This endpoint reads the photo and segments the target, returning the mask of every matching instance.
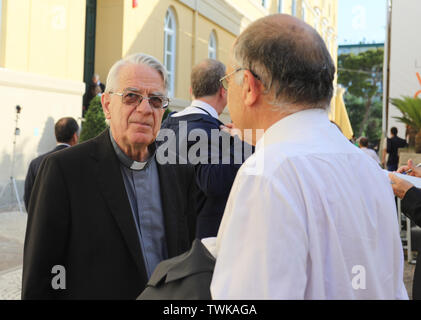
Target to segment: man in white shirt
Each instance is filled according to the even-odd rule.
[[[368,139],[365,137],[360,137],[358,141],[360,149],[366,154],[374,160],[380,165],[380,160],[377,154],[374,150],[368,148]]]
[[[212,299],[408,299],[403,280],[403,255],[392,188],[387,177],[377,165],[351,144],[328,119],[327,110],[333,94],[334,64],[322,39],[314,29],[300,20],[287,15],[273,15],[258,20],[250,25],[238,38],[233,46],[231,66],[221,81],[228,90],[228,105],[234,125],[241,131],[262,129],[266,132],[257,142],[255,154],[248,158],[238,172],[232,188],[216,240],[216,264],[211,285]]]

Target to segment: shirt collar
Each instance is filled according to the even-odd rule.
[[[154,141],[150,146],[149,144],[148,148],[150,155],[147,161],[143,162],[134,161],[134,160],[130,158],[123,152],[114,139],[110,127],[109,131],[110,137],[113,147],[114,150],[118,158],[123,165],[128,168],[135,171],[139,171],[144,169],[147,168],[148,164],[154,159],[156,151],[156,144]]]
[[[192,107],[199,107],[207,111],[213,117],[217,119],[218,119],[218,114],[217,112],[212,106],[205,102],[201,100],[193,100],[191,104]]]
[[[281,142],[292,142],[304,136],[309,136],[307,135],[303,135],[303,130],[308,131],[317,132],[319,126],[327,126],[330,122],[328,116],[328,111],[323,109],[318,108],[316,109],[308,109],[294,113],[280,120],[274,124],[268,129],[266,131],[256,145],[256,151],[261,149],[271,144]]]
[[[61,145],[65,146],[70,147],[70,145],[66,143],[57,143],[56,147],[57,146],[61,146]]]

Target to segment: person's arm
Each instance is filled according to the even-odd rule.
[[[221,136],[216,139],[209,139],[207,163],[206,164],[203,157],[199,163],[195,165],[196,175],[196,180],[199,187],[207,196],[222,196],[229,193],[237,173],[244,161],[254,152],[254,148],[239,140],[238,137],[231,137],[227,132],[220,132]],[[219,130],[215,128],[207,128],[208,135],[211,136],[211,130]],[[228,143],[224,145],[223,139]]]
[[[250,175],[241,171],[232,189],[231,193],[217,237],[217,251],[216,264],[211,285],[212,299],[303,299],[307,281],[306,273],[308,253],[308,240],[305,224],[300,214],[304,210],[296,197],[283,183],[278,181],[280,177],[273,181],[258,175]]]
[[[384,148],[382,154],[382,159],[381,163],[384,168],[386,165],[386,158],[387,150],[388,149]]]
[[[405,194],[401,202],[401,211],[412,220],[416,224],[421,227],[421,190],[415,187],[411,187]]]
[[[64,295],[66,290],[54,290],[52,286],[52,281],[55,274],[51,273],[54,266],[59,265],[66,267],[65,251],[67,248],[67,241],[69,233],[70,222],[69,211],[70,206],[69,201],[68,191],[62,171],[57,160],[52,157],[47,157],[42,163],[31,194],[28,211],[28,219],[24,247],[22,287],[22,299],[57,299]]]
[[[394,193],[398,198],[402,199],[401,204],[401,211],[419,226],[421,226],[421,190],[415,187],[409,182],[403,179],[399,178],[395,175],[389,172],[389,175]]]
[[[187,199],[186,198],[187,208],[187,224],[189,231],[190,243],[194,243],[193,242],[196,236],[196,230],[198,210],[197,205],[196,199],[198,195],[199,190],[195,180],[195,174],[193,168],[189,175],[191,178],[189,182],[186,195]]]
[[[386,168],[386,163],[387,147],[389,142],[388,138],[385,138],[384,141],[384,147],[382,151],[382,155],[381,164],[383,167],[384,168]]]

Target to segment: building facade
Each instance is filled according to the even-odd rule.
[[[338,56],[342,54],[349,54],[353,53],[353,54],[357,55],[362,52],[368,51],[369,50],[373,50],[384,49],[384,43],[373,43],[369,44],[365,43],[361,43],[359,44],[355,44],[339,45],[338,48]]]
[[[337,61],[337,0],[0,0],[0,91],[2,98],[1,106],[3,113],[0,127],[2,139],[0,145],[0,187],[9,180],[13,160],[13,174],[22,184],[30,159],[53,148],[55,143],[53,125],[62,116],[73,116],[80,121],[82,100],[86,84],[94,73],[98,73],[102,82],[106,81],[108,70],[115,61],[136,52],[143,52],[157,57],[169,70],[171,109],[178,110],[188,105],[190,100],[189,90],[190,74],[193,65],[208,57],[215,58],[228,65],[232,45],[236,37],[253,21],[269,14],[280,13],[290,14],[302,19],[318,30],[325,41],[333,59]],[[22,108],[19,118],[20,135],[16,137],[15,153],[13,151],[13,141],[15,137],[16,115],[15,108],[19,104]],[[221,116],[221,120],[229,121],[229,114],[227,109]],[[332,115],[335,114],[335,103],[332,102]]]

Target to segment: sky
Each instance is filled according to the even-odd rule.
[[[387,20],[386,8],[387,0],[338,0],[338,44],[357,44],[361,42],[370,43],[374,42],[379,43],[383,43],[385,39],[385,36]]]

